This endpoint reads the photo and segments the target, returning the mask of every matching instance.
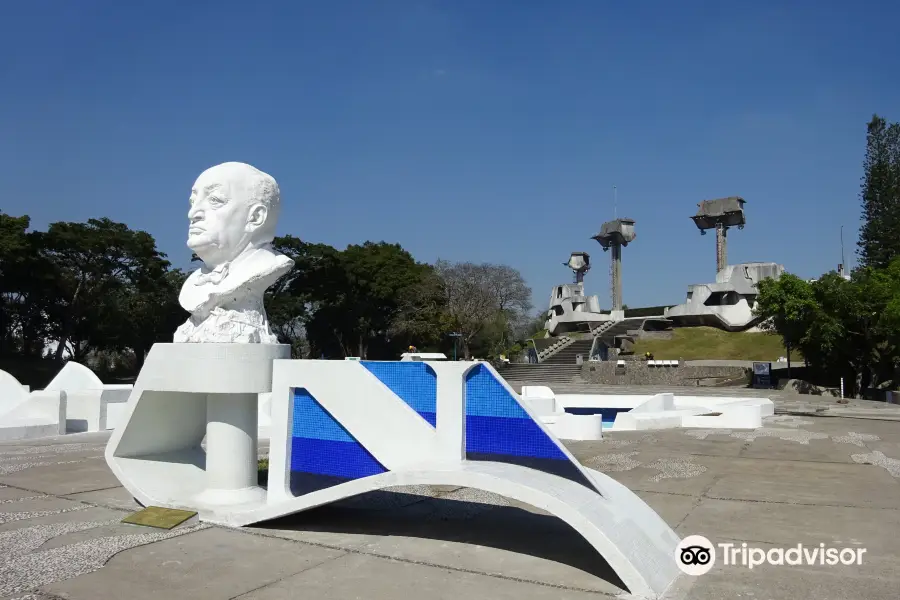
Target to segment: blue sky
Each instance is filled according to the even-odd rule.
[[[801,276],[812,277],[837,267],[841,224],[849,263],[855,252],[866,123],[875,112],[900,121],[900,2],[616,2],[600,0],[351,0],[275,2],[32,1],[0,3],[0,210],[30,216],[38,229],[53,221],[105,216],[151,232],[176,265],[186,265],[187,200],[192,182],[205,167],[229,160],[247,161],[277,177],[284,197],[280,232],[339,246],[371,239],[399,242],[423,262],[438,259],[507,263],[521,270],[533,289],[536,308],[544,308],[551,286],[571,278],[563,264],[571,251],[590,251],[595,266],[585,282],[609,306],[607,256],[590,237],[613,215],[612,185],[618,186],[618,215],[636,218],[638,239],[624,251],[624,299],[631,306],[680,302],[688,284],[714,279],[714,237],[700,236],[690,219],[699,200],[739,194],[747,200],[748,227],[730,233],[729,262],[777,261]]]

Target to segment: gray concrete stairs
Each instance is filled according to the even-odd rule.
[[[576,355],[581,354],[586,363],[593,342],[592,338],[585,340],[576,340],[538,364],[529,364],[515,363],[503,366],[498,372],[511,384],[526,385],[544,385],[582,383],[581,366],[576,364]]]
[[[641,317],[634,318],[627,318],[616,322],[604,324],[602,329],[595,329],[594,334],[599,337],[607,345],[612,346],[616,336],[627,334],[631,330],[639,329],[647,318]]]
[[[581,367],[574,364],[569,365],[557,364],[532,364],[514,363],[501,367],[498,372],[514,389],[520,389],[520,385],[546,385],[551,387],[555,384],[572,384],[583,383],[581,376]]]
[[[576,355],[581,354],[586,363],[589,358],[589,354],[593,341],[591,338],[584,340],[576,340],[544,360],[539,364],[544,365],[559,365],[574,366],[576,361]]]

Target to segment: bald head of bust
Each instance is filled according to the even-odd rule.
[[[211,268],[230,262],[250,247],[256,247],[272,242],[280,210],[280,189],[274,178],[246,163],[228,162],[207,169],[196,179],[190,197],[188,246]]]

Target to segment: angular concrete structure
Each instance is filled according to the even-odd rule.
[[[610,321],[612,316],[608,313],[602,313],[598,296],[594,295],[586,296],[583,283],[556,285],[551,292],[545,327],[551,335],[555,336],[575,331],[585,331],[586,327],[593,329],[602,324]]]
[[[716,283],[696,284],[688,286],[687,298],[685,303],[669,308],[665,311],[665,317],[671,320],[675,326],[710,326],[729,331],[744,331],[758,324],[759,319],[752,314],[758,292],[756,286],[758,282],[765,278],[779,278],[784,271],[783,265],[769,262],[730,264],[716,274]]]

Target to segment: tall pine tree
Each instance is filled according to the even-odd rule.
[[[900,123],[887,123],[884,118],[874,115],[868,126],[867,143],[861,195],[863,214],[863,222],[858,243],[858,252],[862,266],[885,268],[892,259],[900,255]]]

